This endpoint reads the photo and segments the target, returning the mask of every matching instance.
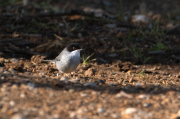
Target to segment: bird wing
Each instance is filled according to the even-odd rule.
[[[59,54],[55,59],[55,61],[60,61],[61,60],[61,56]]]

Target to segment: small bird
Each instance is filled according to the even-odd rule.
[[[73,43],[65,47],[61,53],[54,59],[56,60],[42,60],[45,61],[49,61],[53,63],[55,63],[56,66],[58,70],[62,73],[69,73],[75,70],[79,64],[80,62],[80,51],[84,49],[81,49],[78,43]]]

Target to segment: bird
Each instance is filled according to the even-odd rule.
[[[46,62],[47,61],[51,61],[49,62],[55,63],[57,69],[62,73],[69,73],[75,70],[78,66],[80,62],[80,51],[82,50],[79,44],[80,43],[72,43],[70,44],[64,48],[60,54],[53,60],[42,60]]]

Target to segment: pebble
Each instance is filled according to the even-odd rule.
[[[14,115],[9,119],[27,119],[24,117],[20,114],[16,114]]]
[[[138,96],[139,99],[143,99],[147,98],[147,95],[146,94],[142,94]]]
[[[96,91],[92,91],[91,94],[94,95],[98,95],[98,92]]]
[[[14,85],[11,86],[12,89],[17,89],[18,87],[18,86],[14,84]]]
[[[0,72],[3,72],[4,71],[4,67],[0,67]]]
[[[136,86],[141,87],[142,87],[141,83],[135,83]]]
[[[110,115],[113,117],[111,118],[117,119],[118,117],[118,115],[114,113]]]
[[[40,71],[39,76],[44,77],[45,77],[46,73],[45,72],[41,72]]]
[[[25,75],[30,75],[30,72],[26,72]]]
[[[15,63],[19,62],[19,60],[15,58],[11,59],[11,62],[17,62]]]
[[[96,87],[96,84],[93,82],[87,82],[89,83],[85,83],[84,86],[87,86]]]
[[[26,84],[29,86],[27,87],[30,91],[31,90],[35,88],[35,84],[31,83]]]
[[[70,89],[68,90],[70,93],[74,93],[76,91],[74,89]]]
[[[79,32],[77,36],[79,37],[77,38],[82,38],[84,36],[80,33]]]
[[[129,107],[131,108],[127,108],[125,111],[125,114],[129,114],[129,115],[138,111],[137,108]]]
[[[150,107],[151,105],[151,103],[145,103],[144,102],[143,107]]]
[[[130,94],[125,93],[127,92],[122,91],[114,96],[117,98],[125,97],[128,98],[132,98],[134,97]]]
[[[1,76],[1,80],[4,80],[6,78],[3,76]]]
[[[7,69],[12,73],[19,73],[17,71],[12,68]]]
[[[77,113],[82,114],[84,112],[82,108],[79,108],[77,111]]]
[[[112,28],[110,29],[115,28],[116,28],[116,24],[105,24],[107,25],[103,25],[107,28]]]
[[[4,59],[5,64],[6,63],[11,62],[7,59]]]
[[[144,40],[142,39],[136,39],[137,42],[142,42]]]
[[[57,114],[54,114],[53,117],[53,119],[59,119],[61,117]]]
[[[66,77],[61,77],[60,80],[66,82],[64,83],[69,84],[69,79]]]
[[[119,56],[115,53],[111,53],[113,54],[107,55],[112,58]]]
[[[148,24],[149,22],[149,18],[147,16],[143,15],[133,15],[132,18],[132,22],[135,23],[139,23],[140,22],[144,24]]]
[[[90,77],[91,76],[95,75],[95,70],[91,68],[89,68],[85,73],[85,75]]]
[[[78,83],[79,79],[78,78],[74,78],[70,80],[70,82],[77,83]]]
[[[14,107],[15,103],[14,101],[10,101],[9,103],[12,107],[13,105]]]
[[[24,98],[25,96],[25,94],[23,93],[19,95],[21,96],[19,97]]]
[[[70,112],[69,116],[71,117],[69,118],[77,118],[77,114],[74,112]]]
[[[40,109],[39,112],[39,113],[42,117],[45,113],[44,110]]]
[[[97,112],[102,114],[103,112],[104,114],[104,111],[102,107],[99,107],[97,110]]]
[[[9,71],[5,71],[2,73],[6,74],[10,74],[10,72]]]
[[[86,93],[80,93],[81,98],[82,97],[85,97],[89,95]]]
[[[86,80],[84,78],[80,80],[81,85],[82,84],[86,82]]]

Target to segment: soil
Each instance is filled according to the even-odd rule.
[[[180,52],[179,48],[180,44],[180,29],[178,25],[180,21],[179,10],[177,7],[180,3],[178,0],[148,0],[144,1],[140,0],[130,0],[122,1],[122,9],[119,13],[120,5],[119,1],[101,0],[88,1],[86,0],[56,0],[43,2],[39,0],[34,0],[25,5],[22,1],[8,2],[2,2],[0,9],[0,48],[0,119],[121,119],[180,119]],[[53,59],[60,53],[65,46],[74,42],[78,42],[84,50],[81,53],[82,58],[80,64],[75,71],[67,74],[62,74],[58,71],[53,63],[44,62],[41,60]],[[149,20],[145,22],[142,21],[138,23],[133,21],[133,16],[139,14],[147,16]],[[84,59],[91,55],[89,62],[84,63]],[[128,19],[121,20],[125,17]],[[151,29],[150,25],[154,26]]]

